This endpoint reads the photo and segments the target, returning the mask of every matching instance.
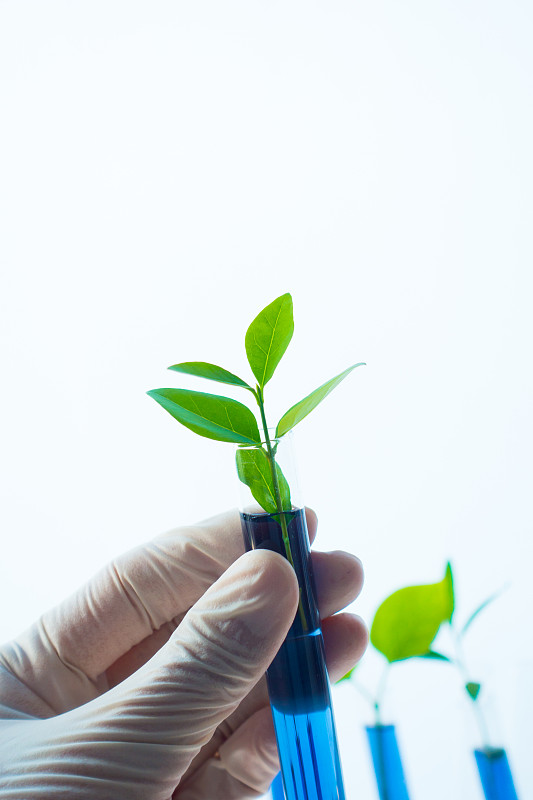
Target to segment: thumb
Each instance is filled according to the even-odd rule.
[[[265,550],[245,553],[219,578],[189,611],[170,639],[153,658],[131,677],[93,702],[99,706],[97,715],[116,743],[118,736],[122,742],[133,745],[134,758],[142,761],[144,770],[149,769],[155,782],[177,784],[194,756],[212,736],[217,726],[230,715],[259,680],[277,652],[295,616],[298,600],[298,587],[295,574],[289,563],[279,555]]]

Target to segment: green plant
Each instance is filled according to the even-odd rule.
[[[446,662],[457,668],[462,678],[464,688],[473,706],[484,748],[487,752],[491,750],[489,739],[488,728],[479,699],[482,687],[481,683],[472,680],[466,662],[463,644],[464,637],[480,614],[501,594],[505,587],[492,594],[476,607],[461,627],[457,627],[456,623],[450,619],[450,627],[454,649],[454,655],[448,655],[439,651],[429,650],[421,656],[425,658]],[[453,577],[452,579],[452,597],[453,595]]]
[[[346,674],[339,682],[350,680],[358,691],[369,701],[375,711],[375,725],[381,725],[381,708],[389,669],[391,664],[411,658],[425,656],[434,652],[430,649],[442,623],[451,621],[454,609],[453,577],[450,564],[447,564],[443,579],[437,583],[411,586],[399,589],[386,598],[377,609],[370,630],[370,643],[387,659],[384,667],[375,696],[356,680],[355,668]]]
[[[255,387],[232,373],[216,365],[204,362],[184,362],[173,365],[168,369],[245,389],[253,395],[259,410],[259,421],[247,406],[227,397],[176,388],[165,388],[149,391],[149,395],[180,423],[201,436],[238,445],[236,463],[239,479],[249,487],[254,498],[267,513],[277,514],[282,529],[287,558],[292,561],[284,512],[292,510],[290,488],[276,460],[277,440],[286,434],[308,415],[351,371],[364,363],[355,364],[322,385],[288,409],[277,424],[274,437],[270,437],[265,410],[265,387],[272,377],[291,340],[294,329],[292,296],[287,293],[277,298],[258,314],[248,328],[245,337],[246,356],[256,381]]]
[[[381,724],[380,711],[389,667],[393,663],[415,657],[448,663],[456,667],[461,674],[465,690],[473,704],[480,732],[485,749],[490,750],[487,726],[478,699],[482,688],[480,683],[472,680],[466,665],[463,644],[463,638],[481,612],[501,594],[501,589],[483,601],[471,614],[461,627],[457,627],[454,614],[455,604],[454,582],[451,564],[447,563],[443,580],[434,584],[404,587],[387,597],[376,611],[370,633],[370,642],[387,660],[375,697],[356,680],[353,669],[343,677],[341,681],[351,680],[354,685],[374,707],[376,724]],[[448,655],[432,648],[432,644],[443,623],[449,624],[455,651],[453,655]]]

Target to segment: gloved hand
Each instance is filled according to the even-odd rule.
[[[116,559],[71,597],[44,616],[24,634],[0,649],[0,800],[170,800],[241,800],[259,797],[279,769],[264,674],[296,614],[298,591],[295,575],[288,562],[274,552],[258,551],[244,554],[239,517],[235,510],[193,526],[173,530]],[[336,680],[351,667],[366,647],[366,630],[359,618],[346,614],[328,617],[354,599],[362,583],[361,565],[355,557],[339,552],[313,554],[329,669]],[[316,532],[316,517],[307,511],[310,536]]]

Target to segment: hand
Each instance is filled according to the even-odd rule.
[[[47,800],[67,797],[71,800],[238,800],[256,797],[266,791],[279,767],[264,675],[296,614],[298,595],[296,576],[286,559],[265,549],[244,554],[239,517],[235,510],[190,527],[176,529],[116,559],[77,592],[15,640],[0,649],[0,800]],[[333,681],[344,675],[362,654],[368,636],[359,618],[349,614],[330,616],[355,599],[362,585],[362,565],[353,555],[337,552],[312,554],[329,669]],[[316,516],[306,511],[311,539],[316,534]]]

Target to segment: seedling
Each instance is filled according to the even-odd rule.
[[[485,749],[489,750],[487,727],[478,699],[482,687],[480,683],[471,679],[466,664],[463,649],[463,638],[479,615],[501,594],[502,588],[482,602],[472,613],[461,627],[457,627],[454,616],[455,603],[454,582],[451,564],[448,563],[442,581],[432,584],[405,587],[388,596],[377,609],[370,631],[370,643],[386,658],[386,663],[375,697],[359,683],[354,668],[340,680],[351,680],[356,689],[370,702],[374,709],[376,726],[382,724],[380,714],[388,671],[391,664],[411,658],[422,658],[449,663],[458,669],[463,679],[464,688],[473,704]],[[452,655],[448,655],[433,648],[432,644],[444,622],[449,624],[456,652]]]
[[[419,656],[438,658],[438,654],[431,650],[431,645],[443,622],[451,622],[454,609],[453,581],[451,567],[448,563],[442,580],[436,583],[404,587],[389,595],[377,609],[370,630],[370,640],[375,649],[385,657],[386,661],[375,697],[357,681],[354,668],[340,680],[351,680],[356,689],[365,697],[374,708],[376,725],[381,725],[381,709],[389,667],[394,663]]]
[[[249,365],[257,382],[254,386],[223,368],[207,362],[182,362],[169,367],[171,370],[242,388],[253,395],[259,410],[259,420],[246,405],[227,397],[177,388],[163,388],[147,392],[179,422],[199,435],[220,441],[237,444],[236,465],[239,479],[248,486],[254,498],[265,512],[276,515],[282,528],[287,557],[292,564],[292,559],[284,514],[292,508],[290,487],[276,459],[277,441],[302,421],[352,370],[365,362],[356,363],[318,388],[289,408],[277,424],[274,437],[270,437],[265,408],[265,387],[271,379],[292,338],[294,329],[292,296],[288,293],[279,297],[263,309],[250,324],[245,337],[245,347]]]
[[[464,655],[463,640],[465,635],[470,629],[472,624],[478,617],[492,602],[498,598],[507,587],[504,586],[484,600],[470,615],[462,627],[457,627],[450,618],[450,626],[455,653],[450,655],[431,649],[422,657],[447,662],[456,667],[462,677],[463,685],[465,690],[473,704],[484,750],[489,753],[493,749],[489,743],[488,728],[478,699],[482,688],[480,683],[471,679]],[[452,581],[452,598],[453,596],[453,579]]]

